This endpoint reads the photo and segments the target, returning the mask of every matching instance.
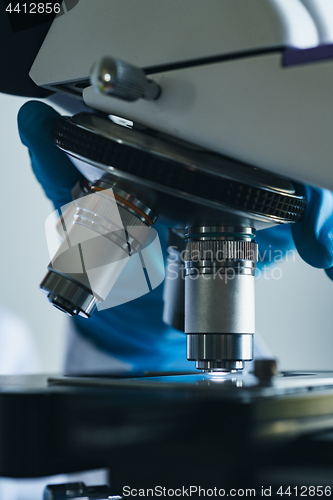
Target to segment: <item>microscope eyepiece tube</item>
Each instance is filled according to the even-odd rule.
[[[187,336],[187,359],[196,361],[196,368],[204,370],[220,370],[231,371],[244,369],[244,362],[253,360],[253,338],[255,331],[254,275],[258,256],[258,248],[255,242],[255,230],[251,228],[243,228],[224,226],[212,227],[202,226],[195,228],[186,228],[185,233],[185,332]]]

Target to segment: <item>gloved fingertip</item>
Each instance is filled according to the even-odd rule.
[[[333,267],[333,227],[332,223],[333,205],[333,193],[327,190],[309,186],[305,186],[305,190],[307,201],[307,205],[302,218],[298,223],[292,226],[292,232],[295,245],[302,259],[310,265],[317,268],[326,269]]]
[[[31,143],[41,140],[42,135],[44,140],[52,138],[52,132],[55,120],[60,116],[54,109],[43,102],[39,101],[28,101],[19,110],[17,119],[20,136],[23,144],[29,147]]]
[[[333,267],[332,267],[328,269],[325,269],[325,272],[329,278],[333,281]]]
[[[313,267],[321,269],[326,269],[333,266],[332,237],[332,235],[326,234],[328,235],[323,234],[319,237],[309,231],[301,231],[295,230],[293,233],[294,241],[299,254],[304,261]]]
[[[72,200],[71,191],[76,182],[82,177],[80,173],[75,167],[68,157],[56,146],[53,140],[53,131],[55,122],[60,116],[54,109],[43,102],[39,101],[29,101],[22,106],[18,114],[18,124],[20,137],[22,142],[28,149],[32,167],[37,179],[42,186],[47,197],[54,202],[56,209]]]

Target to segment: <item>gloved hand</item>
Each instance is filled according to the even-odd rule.
[[[88,340],[117,359],[131,365],[133,371],[181,370],[186,371],[194,369],[193,363],[186,361],[186,336],[164,324],[162,320],[163,299],[162,297],[163,287],[161,284],[151,292],[135,300],[105,311],[96,311],[89,320],[77,316],[71,319],[75,324],[77,330]],[[55,121],[59,116],[57,112],[42,102],[30,101],[21,108],[18,117],[18,124],[21,141],[29,150],[32,168],[46,195],[53,203],[56,209],[72,201],[71,191],[76,182],[80,179],[81,175],[66,155],[57,148],[52,140],[52,132]],[[167,230],[163,225],[155,224],[155,228],[159,234],[162,248],[167,249]]]
[[[333,280],[333,192],[308,186],[301,186],[302,194],[306,196],[307,204],[304,214],[300,222],[292,226],[292,232],[294,241],[297,249],[301,257],[309,264],[314,267],[324,269],[327,275]]]
[[[37,179],[42,186],[46,195],[53,203],[56,209],[72,201],[71,191],[75,184],[82,176],[64,153],[56,147],[52,139],[52,133],[55,121],[59,118],[59,114],[51,107],[39,101],[29,101],[20,110],[18,116],[18,124],[20,137],[23,144],[28,148],[33,171]]]
[[[287,252],[292,251],[296,251],[291,231],[291,226],[288,224],[276,226],[268,229],[258,231],[256,237],[256,241],[258,244],[259,253],[257,265],[257,277],[260,277],[266,266],[271,266],[274,264],[278,264],[287,259]]]
[[[257,242],[259,246],[259,261],[257,266],[259,270],[266,264],[274,262],[275,257],[282,256],[288,250],[296,248],[303,260],[312,266],[317,268],[324,269],[328,277],[333,280],[333,192],[326,190],[309,186],[299,185],[298,192],[306,197],[307,203],[302,219],[298,223],[291,225],[282,225],[258,232],[257,237]],[[274,255],[275,252],[281,252],[277,256]]]

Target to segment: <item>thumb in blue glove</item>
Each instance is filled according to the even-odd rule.
[[[329,277],[333,280],[333,193],[327,190],[308,186],[301,186],[300,189],[307,199],[307,205],[301,221],[292,226],[292,231],[293,237],[297,250],[304,261],[314,267],[324,269]]]
[[[52,134],[55,122],[60,116],[54,109],[44,103],[37,101],[28,101],[20,110],[18,116],[18,125],[20,137],[23,144],[28,147],[32,168],[36,177],[43,188],[47,197],[52,201],[56,209],[58,209],[72,200],[71,191],[78,180],[82,178],[81,175],[66,155],[53,143]]]

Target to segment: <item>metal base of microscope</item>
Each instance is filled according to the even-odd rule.
[[[15,477],[33,477],[105,467],[109,467],[112,475],[112,493],[120,496],[125,485],[135,488],[154,488],[157,484],[167,488],[196,485],[206,488],[254,487],[273,486],[273,482],[291,481],[290,486],[304,486],[299,481],[324,481],[319,474],[333,469],[333,372],[290,372],[260,380],[251,374],[141,374],[137,376],[55,377],[42,376],[0,377],[0,476]],[[327,485],[333,483],[330,474],[326,475]]]

